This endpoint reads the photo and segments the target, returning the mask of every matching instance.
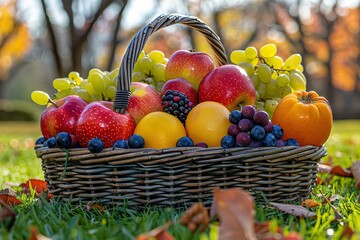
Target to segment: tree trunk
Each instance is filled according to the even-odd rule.
[[[5,84],[7,82],[1,79],[0,80],[0,100],[5,98]]]

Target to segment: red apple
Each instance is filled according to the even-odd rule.
[[[64,98],[58,100],[53,104],[46,108],[43,112],[40,119],[40,123],[41,131],[44,137],[48,138],[56,136],[60,132],[67,132],[71,134],[75,134],[75,127],[78,119],[81,113],[88,103],[82,99],[79,96],[71,95]]]
[[[161,92],[161,96],[163,96],[167,90],[175,90],[179,92],[181,92],[186,96],[187,96],[190,101],[195,105],[198,103],[198,99],[196,90],[194,88],[189,82],[182,78],[177,78],[169,80],[163,85]]]
[[[246,105],[254,105],[256,100],[256,91],[251,81],[245,71],[237,65],[232,65],[228,64],[221,66],[217,67],[208,74],[200,83],[198,92],[199,102],[210,101],[215,101],[220,103],[227,107],[231,111],[235,109],[239,109],[239,105],[245,106]]]
[[[215,68],[214,62],[210,56],[205,53],[199,52],[193,52],[185,50],[178,50],[171,55],[165,69],[165,79],[168,80],[178,78],[183,78],[192,84],[192,85],[197,92],[198,88],[201,81],[209,72]]]
[[[162,111],[162,101],[159,93],[155,90],[153,86],[140,82],[132,82],[130,88],[131,93],[128,105],[127,110],[134,118],[137,124],[138,121],[146,115],[151,112],[158,111]]]
[[[76,127],[76,133],[77,139],[79,143],[82,147],[86,147],[89,140],[96,137],[101,139],[104,144],[106,148],[112,147],[115,141],[123,139],[128,139],[132,135],[136,125],[134,118],[128,113],[122,114],[114,111],[113,106],[113,102],[105,101],[99,101],[97,102],[93,102],[86,106],[79,118]]]

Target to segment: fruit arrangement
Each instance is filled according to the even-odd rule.
[[[101,152],[105,148],[153,148],[158,149],[178,147],[221,147],[225,148],[240,147],[277,147],[310,145],[321,146],[329,136],[332,124],[332,115],[328,102],[313,91],[306,92],[306,80],[302,73],[301,57],[298,53],[292,55],[284,61],[275,54],[277,50],[275,44],[266,44],[258,50],[254,47],[233,51],[230,56],[231,63],[216,67],[210,56],[206,53],[181,50],[174,52],[168,59],[161,51],[155,50],[148,53],[141,52],[134,66],[128,106],[125,113],[120,113],[112,109],[117,88],[117,77],[118,69],[108,72],[92,68],[85,79],[75,72],[70,72],[66,78],[58,78],[53,81],[53,87],[57,90],[52,99],[47,93],[40,91],[32,92],[31,97],[34,102],[41,105],[47,105],[41,116],[40,125],[43,136],[38,139],[37,144],[45,147],[74,148],[78,147],[87,148],[93,153]]]

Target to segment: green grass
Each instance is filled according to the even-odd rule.
[[[54,239],[134,239],[138,234],[146,232],[171,220],[175,222],[180,218],[182,212],[171,208],[161,209],[150,208],[144,211],[137,211],[122,207],[109,208],[102,212],[97,209],[87,210],[83,207],[53,201],[48,203],[40,199],[34,200],[24,197],[25,203],[15,208],[18,215],[15,223],[9,232],[0,222],[0,239],[27,239],[30,235],[29,226],[36,226],[41,234],[48,236]],[[354,185],[354,179],[341,177],[334,177],[328,185],[315,186],[312,198],[320,202],[322,201],[321,192],[328,196],[335,195],[339,198],[332,203],[343,218],[334,221],[334,211],[328,204],[324,204],[314,209],[319,217],[315,219],[303,219],[283,213],[267,206],[256,205],[256,220],[261,222],[270,221],[272,225],[281,227],[285,231],[299,231],[304,239],[339,239],[346,225],[353,229],[360,229],[360,213],[359,192]],[[14,187],[31,178],[43,178],[40,162],[36,157],[33,148],[34,141],[40,134],[38,125],[33,123],[0,123],[0,189],[7,187]],[[328,156],[323,158],[325,162],[330,160],[344,167],[350,167],[353,161],[360,161],[360,121],[339,121],[335,122],[332,133],[326,144],[328,151]],[[199,239],[199,234],[192,235],[186,228],[176,223],[169,229],[176,239]],[[352,239],[359,239],[360,235],[356,234]],[[327,235],[333,231],[333,237]]]

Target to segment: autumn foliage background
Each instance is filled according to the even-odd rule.
[[[81,0],[70,1],[24,0],[3,0],[0,4],[0,120],[37,120],[40,110],[29,100],[30,92],[36,89],[45,90],[50,94],[54,92],[51,85],[52,80],[57,77],[67,76],[70,71],[75,70],[85,77],[89,69],[96,67],[106,71],[119,67],[124,52],[129,42],[136,32],[159,14],[174,12],[196,16],[203,20],[220,36],[228,55],[233,50],[242,49],[250,45],[258,47],[265,43],[272,42],[278,46],[278,54],[284,58],[295,52],[303,55],[303,63],[308,81],[308,89],[314,90],[329,99],[336,119],[360,118],[360,81],[359,76],[360,48],[360,1],[329,1],[271,0],[267,1],[201,0],[168,1],[164,0],[95,0],[91,1]],[[197,49],[211,54],[211,50],[202,36],[190,29],[180,26],[173,26],[155,33],[147,44],[145,50],[160,49],[168,56],[177,49]]]

